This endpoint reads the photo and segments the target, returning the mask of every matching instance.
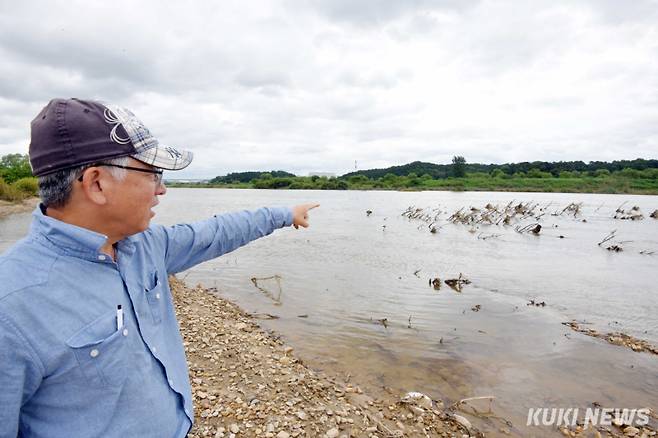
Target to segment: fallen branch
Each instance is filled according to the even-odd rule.
[[[530,224],[523,227],[517,227],[515,228],[517,232],[522,234],[527,232],[530,233],[537,235],[540,233],[542,226],[538,223],[532,223],[534,224]]]
[[[600,241],[597,245],[600,246],[604,243],[614,238],[615,238],[616,230],[613,230],[612,232],[607,235],[604,239]]]
[[[252,277],[251,280],[255,287],[261,291],[265,295],[272,300],[273,300],[275,305],[281,305],[281,298],[282,290],[280,281],[281,276],[277,274],[269,277],[260,278]],[[275,279],[278,287],[278,293],[276,297],[268,290],[258,285],[259,280],[260,281],[270,280]]]

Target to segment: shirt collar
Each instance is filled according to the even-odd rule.
[[[107,236],[88,229],[67,223],[48,216],[44,214],[45,206],[41,204],[33,211],[33,220],[31,226],[30,234],[41,240],[50,243],[53,248],[61,254],[75,256],[91,260],[107,260],[99,256],[103,255],[101,248],[107,241]],[[136,236],[131,236],[118,243],[123,251],[133,252],[134,248],[134,243]]]

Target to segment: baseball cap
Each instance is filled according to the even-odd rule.
[[[95,163],[108,159],[130,156],[144,163],[166,170],[179,170],[188,166],[194,157],[191,152],[161,145],[140,120],[129,110],[121,106],[90,100],[57,98],[50,101],[31,123],[31,140],[29,148],[30,163],[35,176],[40,176],[68,168]]]

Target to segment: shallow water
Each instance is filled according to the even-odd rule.
[[[164,224],[200,220],[217,213],[239,209],[317,201],[323,205],[311,213],[312,228],[305,230],[286,229],[182,274],[188,283],[218,287],[220,294],[240,304],[246,311],[278,315],[279,319],[262,321],[262,325],[281,334],[311,366],[351,375],[378,391],[420,391],[450,403],[465,397],[495,395],[494,412],[512,421],[519,436],[551,436],[555,428],[524,427],[529,407],[589,407],[594,400],[605,407],[658,408],[658,356],[633,352],[575,332],[560,324],[575,318],[602,332],[622,331],[658,345],[658,221],[647,216],[658,207],[658,196],[528,193],[449,192],[360,192],[170,189],[159,205],[155,220]],[[545,208],[540,236],[516,233],[514,227],[482,226],[474,231],[468,226],[445,223],[448,216],[461,207],[483,207],[488,203],[504,205],[511,201],[534,202]],[[26,232],[29,214],[0,220],[0,251]],[[429,233],[426,223],[401,217],[401,213],[410,206],[442,209],[437,234]],[[254,287],[250,279],[267,277],[281,275],[281,305]],[[443,285],[439,292],[428,286],[429,277],[454,278],[461,273],[473,282],[458,293]],[[637,204],[647,219],[640,221],[613,220],[614,210],[623,203],[625,209]],[[596,244],[614,229],[625,251],[612,254]],[[583,202],[581,217],[552,216],[571,202]],[[504,424],[497,420],[474,420],[481,428],[494,432]],[[277,295],[276,281],[266,279],[258,284]],[[530,299],[546,302],[546,307],[526,306]],[[642,255],[639,251],[656,251],[656,255]],[[377,320],[387,318],[386,328]],[[481,240],[492,233],[500,236]],[[470,310],[479,303],[479,312]]]

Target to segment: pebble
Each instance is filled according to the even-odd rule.
[[[339,430],[336,428],[331,428],[325,434],[327,438],[334,438],[338,437],[339,433]]]
[[[641,431],[637,428],[632,426],[627,426],[623,431],[625,436],[634,437]]]

